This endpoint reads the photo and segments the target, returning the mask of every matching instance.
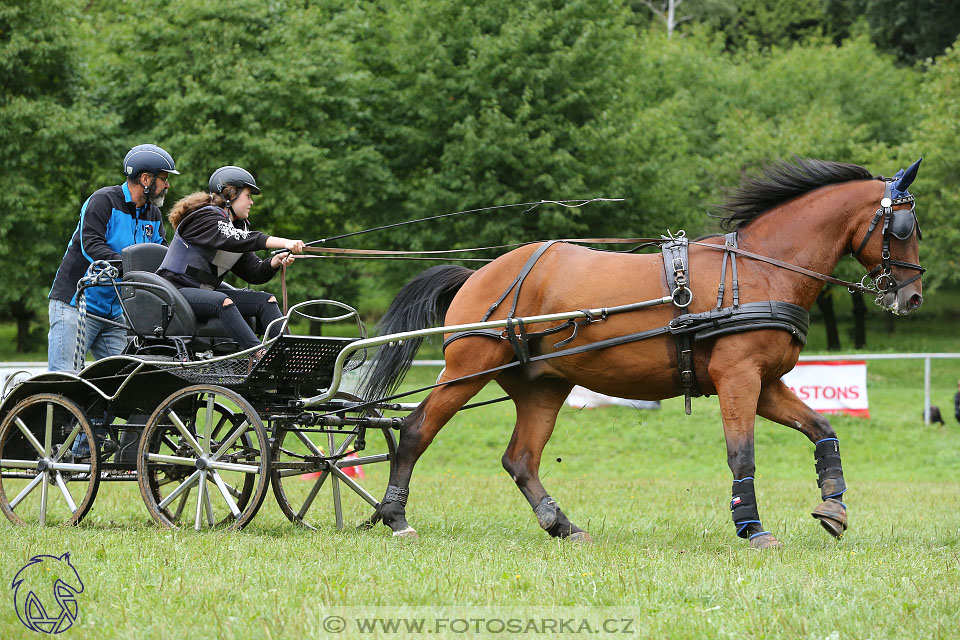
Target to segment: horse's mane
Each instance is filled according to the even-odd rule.
[[[764,165],[760,174],[744,176],[739,186],[718,209],[729,215],[721,216],[721,227],[726,230],[738,229],[765,212],[792,199],[826,185],[875,178],[864,168],[853,164],[833,162],[795,156],[791,161],[779,161]]]

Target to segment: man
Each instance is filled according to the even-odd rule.
[[[165,244],[164,230],[160,208],[169,187],[169,175],[180,175],[169,153],[154,144],[141,144],[130,149],[123,161],[124,184],[102,188],[93,193],[81,207],[79,223],[70,240],[49,295],[48,371],[74,370],[78,322],[77,285],[92,262],[99,260],[120,261],[120,251],[130,245],[149,242]],[[112,287],[92,287],[85,290],[87,315],[86,320],[84,354],[89,351],[98,359],[120,353],[126,346],[125,330],[101,320],[122,321],[122,310]]]

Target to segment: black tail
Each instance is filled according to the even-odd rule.
[[[410,281],[402,288],[377,326],[376,334],[381,336],[437,326],[443,319],[455,295],[474,271],[460,266],[442,265],[429,268]],[[404,341],[401,345],[382,345],[376,352],[372,365],[366,372],[361,380],[358,396],[368,400],[380,399],[394,394],[410,367],[414,357],[422,342],[422,338]]]

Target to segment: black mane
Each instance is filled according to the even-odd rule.
[[[795,156],[791,162],[781,161],[765,165],[760,175],[744,177],[739,186],[718,209],[729,215],[721,216],[721,227],[727,231],[744,226],[748,222],[767,211],[794,198],[826,185],[857,180],[873,179],[872,174],[862,167],[852,164],[832,162]]]

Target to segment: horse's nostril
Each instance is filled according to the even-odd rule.
[[[908,307],[912,310],[918,309],[922,303],[922,298],[919,294],[915,294],[910,297],[908,303]]]

